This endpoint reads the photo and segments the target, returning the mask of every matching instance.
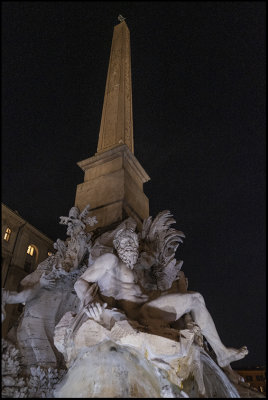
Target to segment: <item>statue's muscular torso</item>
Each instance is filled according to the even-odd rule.
[[[93,264],[85,272],[80,278],[81,279],[90,283],[96,282],[98,284],[100,293],[104,296],[111,297],[116,300],[125,300],[137,303],[143,303],[149,298],[143,294],[138,284],[135,283],[133,271],[115,255],[110,253],[107,253],[97,258]]]

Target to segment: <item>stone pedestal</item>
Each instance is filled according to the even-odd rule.
[[[94,229],[103,227],[107,227],[115,222],[119,222],[129,216],[133,217],[136,221],[139,229],[141,227],[142,221],[149,216],[149,201],[143,190],[143,183],[147,182],[150,178],[140,164],[134,155],[129,149],[127,145],[119,145],[113,149],[103,152],[85,160],[78,162],[78,166],[85,172],[84,183],[78,184],[76,193],[75,204],[81,211],[87,204],[90,204],[90,212],[89,217],[95,215],[99,223],[90,229]]]

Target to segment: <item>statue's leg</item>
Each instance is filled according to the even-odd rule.
[[[228,365],[232,362],[244,358],[248,351],[246,347],[242,347],[241,349],[226,348],[221,341],[212,318],[205,305],[205,302],[201,294],[192,292],[184,293],[183,294],[179,293],[162,296],[146,304],[152,314],[153,309],[159,309],[168,313],[168,315],[175,314],[177,320],[185,313],[191,312],[194,320],[199,326],[202,333],[206,338],[216,354],[219,365],[223,367]]]
[[[54,325],[48,321],[43,321],[38,318],[30,316],[24,316],[24,317],[19,326],[17,332],[18,345],[22,356],[22,364],[25,368],[29,368],[32,366],[46,366],[56,368],[57,366],[56,350],[53,345],[53,337]]]

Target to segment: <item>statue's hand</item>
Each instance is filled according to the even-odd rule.
[[[44,271],[40,278],[40,286],[46,288],[50,289],[55,287],[56,283],[56,282],[54,278],[49,278],[45,273]]]
[[[94,303],[85,307],[84,306],[84,311],[88,316],[90,318],[98,322],[99,322],[102,320],[102,316],[103,312],[107,306],[107,303],[105,303],[102,305],[101,305],[98,303]]]

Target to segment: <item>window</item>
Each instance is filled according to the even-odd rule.
[[[34,252],[34,247],[30,245],[29,245],[27,250],[27,254],[30,254],[28,255],[33,256]]]
[[[264,376],[260,375],[256,375],[256,380],[259,381],[263,381],[264,380]]]
[[[251,376],[246,376],[246,380],[249,381],[253,381],[253,377]]]
[[[10,238],[11,233],[11,229],[9,228],[7,228],[4,235],[4,240],[8,242]]]

